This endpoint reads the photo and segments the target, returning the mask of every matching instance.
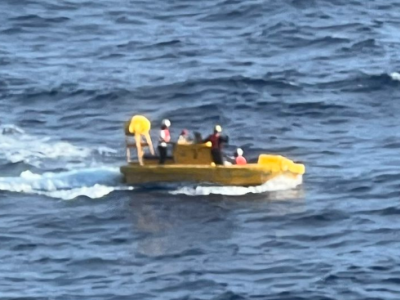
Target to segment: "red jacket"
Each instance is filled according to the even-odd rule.
[[[238,156],[237,158],[236,156],[235,163],[238,165],[246,165],[247,163],[246,159],[242,156]]]
[[[219,149],[221,148],[221,144],[220,135],[217,133],[213,133],[215,134],[210,135],[207,139],[203,141],[203,143],[210,142],[212,143],[212,149]]]

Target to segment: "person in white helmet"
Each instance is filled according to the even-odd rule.
[[[159,164],[164,164],[167,156],[167,143],[169,143],[171,138],[170,136],[169,127],[171,126],[171,122],[167,119],[163,119],[161,129],[160,131],[158,148],[159,154]]]
[[[223,160],[222,151],[222,143],[227,142],[228,142],[228,138],[226,137],[222,137],[221,132],[222,132],[222,128],[219,124],[214,127],[214,133],[209,136],[204,140],[203,139],[203,143],[210,142],[211,142],[211,154],[213,161],[216,165],[222,165],[224,164]]]
[[[238,165],[246,165],[247,163],[247,162],[243,155],[244,152],[243,151],[241,148],[237,148],[237,149],[234,154],[235,160],[235,164]]]

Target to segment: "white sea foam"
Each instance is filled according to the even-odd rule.
[[[394,80],[400,81],[400,73],[394,72],[390,74],[390,77]]]
[[[61,199],[68,200],[73,199],[79,196],[86,196],[94,199],[102,197],[116,190],[129,190],[133,188],[129,187],[119,186],[121,179],[121,175],[118,168],[101,167],[103,168],[93,168],[69,171],[68,172],[36,174],[29,171],[23,171],[19,177],[0,177],[0,190],[7,191],[31,194],[38,194]]]
[[[85,196],[94,199],[101,198],[109,194],[114,191],[123,190],[133,190],[133,187],[128,187],[108,186],[96,184],[94,186],[88,187],[84,187],[67,190],[59,190],[48,192],[39,192],[36,194],[42,194],[53,198],[57,198],[65,200],[71,200],[76,198],[80,196]]]
[[[279,176],[274,178],[262,185],[253,187],[242,187],[220,186],[207,186],[185,187],[169,192],[172,194],[182,194],[191,196],[215,194],[220,195],[239,196],[251,193],[258,193],[273,192],[293,189],[302,183],[302,176],[299,176],[295,179],[284,176]]]
[[[67,142],[59,141],[54,141],[47,137],[39,137],[25,133],[25,131],[14,125],[2,125],[0,128],[0,158],[13,163],[24,162],[39,167],[40,167],[44,159],[69,159],[84,158],[89,156],[91,152],[89,148],[75,146]]]

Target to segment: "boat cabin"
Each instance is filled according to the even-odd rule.
[[[172,146],[172,154],[167,157],[165,164],[193,165],[212,165],[211,147],[205,144],[183,144],[173,143]],[[145,154],[143,158],[144,165],[151,165],[158,164],[159,157],[148,154]],[[169,150],[171,154],[171,146]]]

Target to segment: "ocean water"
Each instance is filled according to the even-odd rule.
[[[399,234],[400,196],[400,87],[399,42],[400,10],[394,0],[351,0],[214,1],[50,0],[2,0],[0,4],[0,265],[0,299],[141,299],[215,299],[324,300],[339,299],[398,300],[400,293],[400,238]],[[256,188],[177,185],[148,188],[123,185],[118,167],[125,162],[123,122],[136,113],[147,114],[156,129],[163,118],[171,119],[173,139],[185,128],[207,135],[215,124],[221,124],[231,141],[228,152],[240,145],[248,159],[256,159],[259,153],[280,154],[305,164],[308,170],[299,186],[280,181]]]

